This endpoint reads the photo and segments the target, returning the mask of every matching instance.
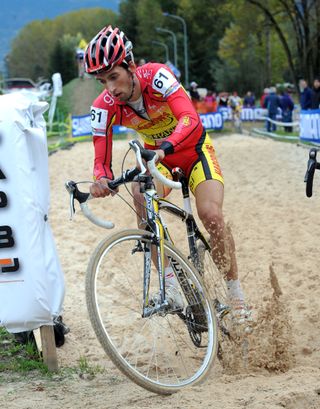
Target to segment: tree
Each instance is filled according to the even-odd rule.
[[[10,76],[29,77],[36,81],[39,76],[50,78],[52,73],[57,71],[57,61],[61,61],[62,44],[58,45],[64,35],[68,34],[75,37],[80,31],[84,38],[88,41],[96,34],[98,30],[108,24],[114,24],[117,20],[117,16],[112,10],[97,8],[91,9],[84,9],[74,12],[67,13],[52,20],[44,20],[34,21],[24,27],[18,34],[13,41],[11,50],[8,56],[7,63]],[[53,54],[60,54],[60,58],[53,58]],[[63,59],[72,57],[66,55],[65,49]],[[51,66],[52,62],[55,65]]]
[[[231,17],[227,9],[224,8],[224,1],[220,0],[179,0],[178,5],[177,14],[184,18],[187,24],[189,52],[189,76],[190,80],[194,80],[202,86],[212,88],[215,80],[211,66],[219,61],[218,53],[219,45],[219,41],[223,35],[226,28],[230,21]],[[175,31],[182,30],[175,21]]]
[[[260,94],[262,89],[269,85],[283,82],[284,77],[287,77],[287,63],[285,55],[280,42],[275,32],[270,30],[269,23],[262,12],[258,10],[253,6],[242,1],[229,3],[228,8],[233,21],[225,31],[224,36],[220,41],[219,46],[219,51],[220,63],[216,64],[212,68],[219,85],[219,90],[231,91],[235,90],[242,94],[249,90],[253,91],[257,94]]]
[[[43,21],[34,21],[23,28],[15,39],[13,40],[12,47],[7,59],[7,66],[11,77],[29,77],[36,81],[39,75],[46,77],[49,71],[49,57],[48,46],[50,42],[50,35],[47,28],[50,23],[48,19]]]
[[[159,60],[164,54],[162,48],[151,42],[156,40],[157,35],[155,27],[162,25],[162,21],[163,19],[161,7],[158,1],[152,0],[139,0],[136,13],[137,17],[136,49],[135,54],[140,58],[145,58],[149,60]],[[162,62],[165,62],[165,58],[161,58]]]
[[[50,68],[53,74],[55,71],[60,73],[64,84],[77,77],[78,73],[75,56],[75,50],[80,41],[82,37],[80,33],[76,36],[72,36],[69,34],[65,34],[62,38],[57,41],[54,49],[50,56]]]
[[[120,15],[119,22],[120,26],[134,44],[134,53],[136,58],[159,59],[163,54],[163,50],[159,47],[153,46],[150,41],[155,40],[167,43],[170,48],[172,42],[170,37],[166,38],[156,33],[155,27],[159,26],[171,30],[177,35],[179,67],[183,77],[185,71],[184,62],[184,38],[182,25],[175,19],[163,16],[164,11],[181,17],[186,21],[188,34],[189,66],[189,77],[194,79],[203,86],[211,86],[214,80],[210,66],[213,60],[218,59],[219,39],[223,36],[224,30],[230,20],[230,16],[224,12],[223,6],[225,2],[221,0],[176,0],[172,1],[166,0],[122,0],[120,4]]]
[[[298,89],[298,80],[301,76],[311,81],[315,75],[318,75],[320,60],[320,4],[319,0],[301,0],[297,1],[293,0],[245,0],[250,4],[254,5],[263,12],[280,39],[286,55],[292,78]]]

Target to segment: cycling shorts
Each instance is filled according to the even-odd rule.
[[[175,167],[181,168],[188,179],[189,186],[192,193],[194,194],[197,186],[202,182],[206,180],[218,180],[223,184],[224,182],[221,170],[216,157],[214,147],[208,134],[206,133],[204,137],[201,137],[196,146],[189,147],[176,153],[171,154],[166,156],[162,162],[158,166],[159,171],[165,176],[172,179],[171,170]],[[165,187],[162,194],[165,197],[171,190]]]

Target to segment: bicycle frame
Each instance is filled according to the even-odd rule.
[[[159,276],[159,283],[161,303],[157,308],[150,308],[149,303],[149,289],[151,269],[152,249],[145,245],[144,254],[144,276],[143,299],[143,311],[142,316],[145,317],[166,309],[168,304],[165,298],[165,274],[164,272],[165,266],[164,245],[163,247],[164,240],[174,244],[169,232],[168,228],[160,212],[165,211],[178,217],[185,223],[187,232],[189,251],[189,258],[198,271],[200,271],[200,260],[196,241],[201,240],[207,250],[211,250],[210,246],[199,229],[192,213],[188,184],[186,178],[182,177],[180,179],[184,201],[184,209],[163,198],[159,198],[153,184],[151,176],[138,177],[139,184],[143,183],[142,192],[144,195],[146,214],[146,222],[147,226],[146,230],[151,231],[154,235],[154,243],[149,247],[156,246],[156,263]],[[177,277],[179,281],[183,281],[183,277],[180,271],[175,271]],[[171,266],[175,269],[174,263],[171,259]]]
[[[144,258],[143,303],[143,309],[142,316],[146,317],[158,312],[167,308],[168,304],[165,298],[165,275],[164,268],[165,270],[164,241],[165,238],[163,226],[159,217],[157,217],[158,213],[158,202],[156,197],[157,193],[155,189],[150,175],[146,175],[138,178],[141,188],[144,183],[143,190],[145,202],[147,230],[152,232],[154,234],[153,239],[153,243],[149,244],[145,244],[144,253]],[[152,245],[154,245],[156,249],[156,264],[158,273],[160,294],[161,303],[158,306],[150,308],[149,303],[149,291],[151,270],[152,254]]]

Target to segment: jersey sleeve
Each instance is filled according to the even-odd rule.
[[[178,123],[174,131],[159,147],[164,150],[165,154],[177,152],[187,146],[196,143],[203,131],[203,126],[200,118],[193,105],[191,100],[184,89],[181,86],[181,88],[169,96],[167,102],[172,112],[177,119]]]
[[[115,114],[112,109],[112,105],[108,104],[108,95],[104,92],[95,100],[91,108],[91,123],[94,148],[94,164],[93,175],[96,180],[103,178],[113,179],[114,177],[112,169],[112,125]]]
[[[169,69],[169,68],[161,64],[155,64],[156,69],[152,81],[152,88],[163,96],[168,104],[173,114],[178,121],[178,123],[174,131],[159,147],[167,154],[177,152],[186,146],[195,142],[203,132],[203,128],[201,120],[192,103],[191,99],[176,78]]]

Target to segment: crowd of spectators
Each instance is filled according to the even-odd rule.
[[[234,110],[236,106],[243,108],[253,108],[257,107],[264,108],[268,111],[268,119],[266,123],[267,132],[272,132],[276,130],[276,119],[280,107],[281,111],[281,121],[289,124],[283,128],[286,132],[292,132],[293,112],[295,106],[292,95],[293,91],[293,87],[282,88],[278,89],[273,86],[264,89],[259,101],[256,101],[255,95],[251,91],[247,91],[243,98],[239,97],[236,91],[231,93],[225,92],[217,93],[211,90],[207,90],[206,94],[202,96],[198,89],[198,85],[195,81],[191,81],[189,90],[192,101],[197,111],[201,113],[215,112],[220,108],[230,107]],[[300,106],[302,110],[313,109],[320,109],[320,77],[316,77],[313,82],[313,88],[309,87],[307,82],[304,78],[299,81],[299,86],[300,90],[299,99]]]
[[[254,108],[256,105],[256,100],[254,94],[249,90],[243,98],[238,95],[236,91],[231,93],[225,92],[214,92],[213,90],[207,89],[205,95],[200,94],[198,89],[198,85],[194,80],[190,84],[189,91],[190,97],[197,111],[200,113],[216,112],[219,108],[223,108],[230,107],[234,108],[233,104],[237,104],[235,105],[248,108]]]

